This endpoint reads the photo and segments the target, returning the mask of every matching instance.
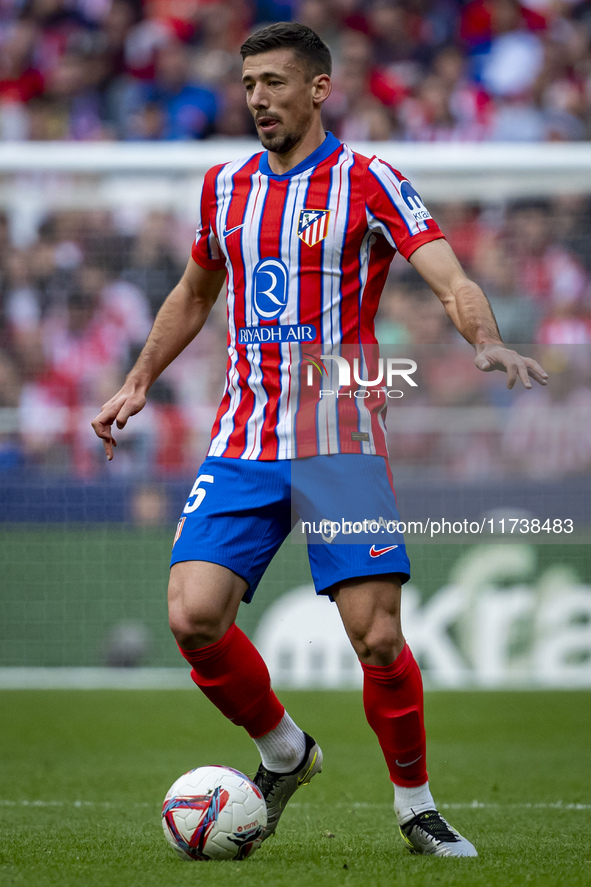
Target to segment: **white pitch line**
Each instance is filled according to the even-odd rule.
[[[591,804],[558,801],[554,802],[526,803],[486,803],[475,800],[468,803],[444,803],[438,805],[439,809],[452,810],[472,810],[476,809],[489,810],[569,810],[584,811],[591,810]],[[18,800],[0,799],[0,807],[31,807],[40,808],[63,807],[112,809],[121,807],[139,809],[152,808],[157,805],[148,803],[106,802],[87,800],[64,801],[56,800]],[[330,806],[337,808],[376,809],[391,809],[392,805],[387,803],[339,802]],[[307,803],[292,802],[289,807],[296,808],[307,808],[319,806]]]
[[[154,805],[147,803],[138,803],[128,804],[124,801],[120,802],[107,802],[80,800],[71,801],[49,800],[16,800],[0,799],[0,807],[21,807],[50,808],[54,807],[93,808],[111,809],[123,807],[136,808],[152,808]]]
[[[188,689],[193,686],[190,677],[190,672],[184,668],[106,668],[64,667],[49,668],[21,667],[0,668],[0,690],[99,690],[110,689],[127,690]]]
[[[496,809],[533,810],[537,809],[544,810],[550,809],[559,810],[591,810],[591,804],[557,801],[558,802],[520,803],[514,803],[504,804],[496,802],[491,802],[493,803],[474,801],[467,803],[444,803],[436,805],[439,809],[452,810]],[[361,802],[356,802],[349,805],[332,805],[335,806],[347,806],[357,808],[371,808],[386,807],[390,808],[391,804],[372,804]]]

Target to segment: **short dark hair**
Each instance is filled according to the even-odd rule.
[[[279,22],[270,25],[252,34],[241,46],[240,51],[243,61],[246,57],[271,51],[276,49],[289,48],[303,61],[311,78],[323,74],[331,75],[332,69],[332,62],[330,50],[324,42],[311,28],[296,22]]]

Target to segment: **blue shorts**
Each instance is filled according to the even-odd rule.
[[[396,526],[398,514],[389,466],[384,457],[356,454],[337,454],[295,460],[255,461],[221,457],[207,457],[200,470],[178,524],[172,551],[171,566],[177,562],[199,560],[220,564],[242,577],[249,585],[243,599],[249,603],[270,561],[300,518],[306,535],[311,571],[317,593],[327,593],[337,583],[358,577],[397,573],[405,583],[411,574],[403,539]]]

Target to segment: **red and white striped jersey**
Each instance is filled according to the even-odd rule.
[[[385,427],[385,398],[359,398],[341,390],[338,397],[319,396],[319,386],[336,385],[319,359],[322,354],[360,354],[364,366],[366,345],[377,354],[374,319],[391,260],[398,250],[407,260],[419,246],[443,236],[409,181],[383,161],[359,155],[328,133],[323,145],[283,176],[272,173],[266,152],[214,167],[206,173],[201,200],[201,221],[191,255],[206,269],[227,269],[228,358],[225,390],[213,428],[209,455],[250,459],[275,460],[338,453],[387,454]],[[311,385],[310,366],[318,367],[328,377]]]

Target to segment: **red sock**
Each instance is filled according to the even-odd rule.
[[[384,666],[362,665],[364,676],[363,701],[368,722],[378,737],[392,780],[397,785],[411,787],[424,784],[427,780],[425,735],[423,713],[423,694],[421,673],[409,647],[407,644],[392,665]]]
[[[264,661],[254,646],[241,630],[234,623],[219,641],[196,650],[185,650],[179,647],[181,654],[192,666],[191,676],[194,682],[222,713],[235,724],[245,727],[251,737],[256,738],[265,734],[277,726],[285,711],[271,688],[269,672]]]

